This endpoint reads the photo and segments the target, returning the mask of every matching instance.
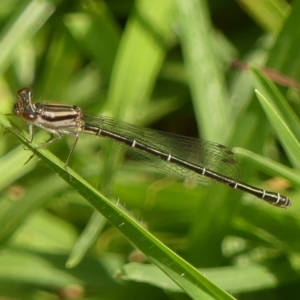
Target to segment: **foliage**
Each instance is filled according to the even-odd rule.
[[[148,0],[124,1],[2,0],[0,4],[0,75],[0,121],[6,133],[1,136],[0,153],[1,178],[0,213],[0,297],[20,299],[154,299],[234,299],[278,299],[299,293],[299,245],[297,238],[300,225],[297,209],[299,178],[299,97],[290,78],[299,81],[298,52],[300,3],[288,4],[280,0],[254,1],[209,1],[209,5],[203,0]],[[47,138],[46,132],[36,132],[34,142],[29,145],[25,138],[27,127],[14,117],[2,115],[11,112],[17,90],[25,85],[33,88],[36,102],[45,101],[76,105],[95,115],[103,114],[138,125],[186,135],[198,135],[202,138],[233,147],[241,163],[241,181],[286,194],[292,199],[292,207],[285,210],[273,207],[253,197],[217,184],[197,185],[166,176],[155,170],[127,159],[116,145],[104,139],[81,135],[66,171],[64,162],[75,140],[68,136],[44,149],[33,149]],[[287,79],[287,86],[275,85],[260,68],[265,65],[278,71],[279,77]],[[249,72],[230,68],[232,60],[239,59],[250,65]],[[12,127],[24,132],[19,135]],[[268,180],[269,176],[283,177]]]

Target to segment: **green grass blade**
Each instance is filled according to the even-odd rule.
[[[238,215],[233,222],[233,227],[238,231],[240,236],[244,235],[250,240],[260,240],[271,249],[275,249],[277,253],[281,253],[288,257],[288,260],[292,260],[294,253],[297,257],[300,250],[300,240],[294,237],[297,236],[300,229],[300,223],[298,215],[299,208],[299,204],[295,202],[292,208],[285,210],[280,210],[275,207],[270,207],[258,205],[246,205],[241,208]],[[294,268],[299,269],[295,264]],[[293,273],[292,269],[291,271],[287,273]]]
[[[108,92],[108,110],[113,113],[114,117],[124,120],[134,120],[139,117],[148,101],[151,94],[166,53],[166,49],[171,40],[172,34],[171,27],[174,16],[173,9],[173,2],[169,0],[163,1],[155,0],[150,2],[142,0],[135,3],[136,6],[127,24],[119,45],[118,52],[114,64],[112,75]]]
[[[293,2],[293,3],[291,12],[285,22],[274,43],[273,47],[270,49],[269,56],[267,63],[267,66],[273,68],[278,71],[287,76],[290,76],[299,81],[300,60],[296,58],[299,58],[300,36],[299,20],[300,8],[300,3],[297,1]]]
[[[277,286],[279,281],[282,283],[290,283],[299,278],[299,274],[291,274],[291,276],[283,277],[279,275],[286,271],[286,267],[285,263],[275,261],[275,262],[264,265],[248,264],[244,266],[236,266],[201,269],[207,277],[219,283],[220,286],[235,293],[246,292],[275,287]],[[139,282],[145,282],[159,287],[169,291],[179,291],[178,287],[157,268],[153,265],[142,264],[133,262],[122,266],[120,273],[121,278]]]
[[[267,173],[274,176],[278,176],[278,175],[285,178],[290,181],[294,184],[300,187],[300,177],[298,172],[292,169],[272,160],[263,156],[257,154],[245,149],[236,147],[233,150],[235,154],[242,158],[246,158],[248,162],[249,161],[257,166],[258,168]]]
[[[97,212],[95,212],[90,219],[89,222],[80,236],[77,240],[71,252],[67,262],[66,261],[66,265],[68,268],[72,268],[79,264],[79,263],[96,240],[102,231],[107,222],[107,221],[102,215]]]
[[[189,77],[189,85],[193,99],[193,103],[197,121],[198,119],[199,130],[204,139],[222,142],[226,141],[226,134],[230,134],[231,122],[230,113],[227,102],[228,97],[221,68],[219,59],[215,52],[212,40],[214,32],[209,20],[207,7],[204,1],[196,1],[176,0],[177,5],[181,31],[180,36],[185,63]],[[223,129],[225,126],[229,128],[225,133]],[[212,115],[215,120],[212,122]]]
[[[2,175],[0,179],[0,190],[4,189],[5,188],[22,176],[29,172],[34,168],[35,164],[28,164],[24,165],[25,162],[30,158],[31,154],[31,152],[26,151],[22,151],[24,147],[18,147],[8,153],[0,159],[1,171]]]
[[[65,23],[68,28],[80,47],[90,56],[93,57],[99,68],[103,77],[104,77],[107,82],[109,80],[119,41],[119,32],[111,14],[103,2],[100,7],[97,7],[94,2],[85,13],[79,13],[69,14],[65,19]],[[106,47],[103,47],[104,43]]]
[[[298,119],[284,98],[272,83],[264,77],[262,73],[257,69],[253,68],[251,71],[257,89],[256,94],[262,106],[269,121],[276,133],[282,145],[291,161],[298,169],[300,168],[299,149],[299,133],[296,132],[299,132],[300,124]]]
[[[9,66],[13,59],[17,49],[25,39],[30,39],[34,34],[40,27],[50,16],[53,12],[53,5],[48,2],[50,1],[41,0],[43,1],[32,1],[27,5],[26,9],[22,10],[16,17],[15,15],[11,21],[12,25],[8,25],[3,31],[0,37],[0,74]]]
[[[72,170],[68,167],[68,173],[65,169],[64,164],[48,151],[44,149],[37,150],[32,147],[36,147],[35,143],[29,144],[19,133],[13,132],[36,156],[40,158],[57,174],[69,184],[95,208],[99,212],[113,225],[117,228],[141,251],[155,264],[185,291],[192,299],[234,299],[225,291],[216,286],[189,264],[163,244],[146,230],[123,209],[118,205],[108,200],[87,182]],[[7,126],[8,123],[2,114],[0,120],[3,126]]]
[[[257,0],[237,0],[246,12],[247,11],[259,25],[267,31],[275,33],[280,29],[289,11],[289,5],[285,1],[277,0],[267,0],[263,1]]]

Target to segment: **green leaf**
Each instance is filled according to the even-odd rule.
[[[295,167],[300,168],[299,149],[299,132],[300,124],[299,120],[284,98],[276,88],[274,84],[267,80],[259,70],[254,67],[251,71],[257,89],[256,94],[260,102],[270,123],[275,131],[286,153]]]

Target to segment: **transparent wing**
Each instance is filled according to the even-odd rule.
[[[119,135],[141,143],[149,147],[154,148],[162,152],[169,154],[173,157],[179,158],[192,164],[197,165],[232,178],[237,179],[239,172],[237,159],[234,153],[226,147],[220,144],[199,139],[182,136],[140,127],[133,125],[111,118],[104,116],[97,117],[92,115],[84,114],[84,119],[85,123]],[[130,147],[123,143],[119,142],[117,143],[126,149],[128,155],[134,159],[168,173],[198,181],[210,181],[212,180],[184,167],[175,164],[161,159],[153,155],[135,148]]]

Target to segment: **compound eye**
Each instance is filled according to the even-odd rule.
[[[22,116],[24,120],[30,123],[35,122],[37,119],[38,117],[39,116],[34,113],[25,112],[27,113],[23,113]]]

